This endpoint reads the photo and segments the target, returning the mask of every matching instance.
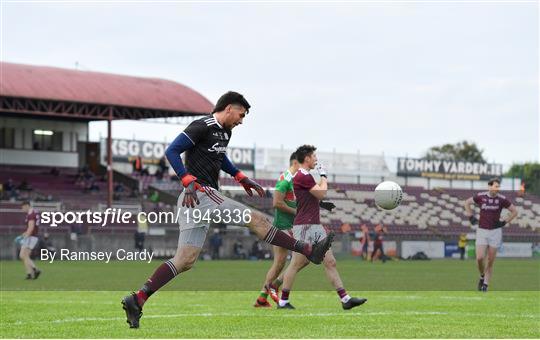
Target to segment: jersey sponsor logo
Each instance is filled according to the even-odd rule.
[[[214,143],[211,148],[208,149],[209,152],[224,153],[226,153],[227,149],[227,147],[225,146],[220,146],[219,143]]]
[[[219,138],[221,140],[228,140],[229,138],[227,133],[225,132],[214,132],[211,134],[215,137]]]
[[[499,206],[497,205],[490,205],[485,203],[481,205],[481,209],[484,210],[499,210]]]
[[[285,198],[284,199],[288,201],[292,202],[296,201],[296,198],[293,191],[287,191],[285,195]]]

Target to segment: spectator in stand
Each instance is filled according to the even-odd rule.
[[[97,186],[95,178],[90,178],[92,179],[88,180],[83,191],[86,192],[91,191],[89,192],[95,191],[99,191],[99,186]]]
[[[82,169],[83,178],[85,179],[89,179],[95,176],[93,174],[90,170],[88,166],[89,165],[84,165]]]
[[[56,177],[58,177],[60,174],[60,172],[57,167],[53,167],[50,172],[50,174]]]
[[[252,246],[250,255],[251,259],[260,260],[260,259],[264,259],[264,254],[261,242],[257,239],[256,239],[253,244]]]
[[[19,190],[26,191],[31,191],[33,190],[31,186],[28,183],[27,179],[25,177],[18,187]]]
[[[149,198],[150,201],[154,203],[158,203],[159,201],[159,192],[157,191],[153,191],[150,197]]]
[[[135,242],[135,248],[141,253],[144,249],[145,237],[148,231],[148,225],[147,221],[144,221],[137,219],[137,231],[136,231],[134,236]]]
[[[218,259],[221,257],[220,256],[219,252],[223,242],[222,237],[220,234],[219,229],[215,228],[213,234],[210,239],[211,253],[212,260],[213,259]]]
[[[461,233],[460,236],[458,243],[458,247],[460,254],[460,259],[464,261],[465,249],[467,242],[467,237],[465,233]]]
[[[234,243],[233,247],[233,251],[235,258],[240,259],[244,259],[246,258],[246,254],[242,243],[238,240]]]
[[[144,175],[148,176],[149,174],[148,169],[144,167],[144,163],[142,157],[137,155],[132,163],[133,167],[133,173]]]
[[[143,168],[143,162],[142,157],[138,156],[136,156],[133,161],[132,163],[133,173],[139,174],[142,172]]]
[[[168,173],[169,168],[167,164],[166,158],[164,155],[159,161],[158,166],[160,171],[162,175],[162,176]]]
[[[4,190],[7,192],[11,192],[9,191],[15,190],[15,184],[14,186],[13,181],[10,177],[7,182],[4,185]]]
[[[520,189],[518,193],[519,198],[520,197],[524,197],[525,196],[526,188],[525,182],[522,180],[520,185]]]
[[[114,186],[113,191],[113,200],[120,200],[122,197],[122,193],[124,192],[124,188],[122,184],[118,183],[117,182]]]
[[[12,179],[10,178],[4,185],[5,194],[6,198],[13,201],[15,200],[19,200],[19,193],[14,184]]]

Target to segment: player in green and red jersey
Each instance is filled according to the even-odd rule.
[[[293,152],[290,157],[290,166],[285,172],[281,174],[276,184],[273,199],[273,206],[275,210],[273,225],[277,228],[284,231],[289,232],[292,227],[296,210],[296,202],[294,194],[293,185],[292,181],[299,167],[298,161],[296,159],[296,154]],[[267,299],[270,293],[273,298],[279,299],[277,291],[282,282],[282,278],[278,278],[285,265],[288,253],[287,249],[277,246],[273,246],[274,261],[271,267],[267,272],[265,282],[259,296],[255,302],[254,307],[271,307]]]

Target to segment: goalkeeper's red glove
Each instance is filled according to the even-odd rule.
[[[249,196],[253,196],[251,189],[253,189],[257,192],[260,197],[263,197],[265,192],[263,188],[259,184],[254,181],[250,179],[244,174],[240,171],[234,176],[234,177],[237,182],[241,184]]]
[[[197,190],[201,189],[200,183],[196,182],[197,178],[187,172],[181,179],[182,184],[184,187],[184,196],[182,202],[183,207],[193,208],[200,203],[200,202],[197,196]]]

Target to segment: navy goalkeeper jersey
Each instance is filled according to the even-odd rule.
[[[206,116],[192,122],[183,132],[189,139],[193,142],[194,146],[185,152],[185,166],[188,172],[198,178],[200,184],[212,187],[218,190],[219,184],[218,182],[219,174],[231,135],[231,130],[221,126],[213,116]]]

